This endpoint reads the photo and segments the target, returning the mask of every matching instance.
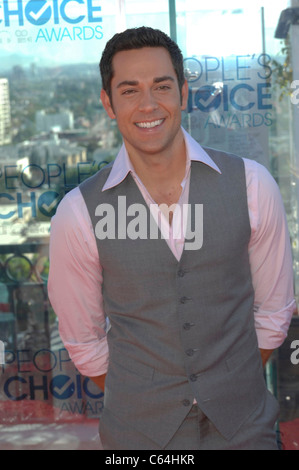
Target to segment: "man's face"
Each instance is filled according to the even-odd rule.
[[[181,121],[181,112],[187,104],[188,88],[186,81],[180,93],[176,74],[168,51],[164,48],[153,48],[147,47],[145,48],[119,52],[113,58],[113,68],[114,74],[111,84],[111,101],[103,89],[101,93],[102,102],[110,118],[116,119],[130,157],[158,154],[175,146],[180,131]]]

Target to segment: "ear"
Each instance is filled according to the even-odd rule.
[[[103,106],[106,111],[108,115],[111,119],[116,119],[115,113],[114,113],[110,98],[109,97],[107,93],[103,88],[101,91],[100,97],[103,105]]]
[[[182,87],[181,94],[181,110],[184,110],[186,107],[188,102],[189,88],[187,80],[186,79]]]

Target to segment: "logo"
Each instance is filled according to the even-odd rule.
[[[0,365],[4,365],[5,363],[5,346],[3,342],[4,341],[0,341]]]
[[[25,8],[25,15],[28,20],[34,25],[43,25],[48,22],[51,18],[52,13],[50,5],[47,1],[48,0],[32,0],[27,3],[27,4]]]
[[[291,85],[291,88],[296,90],[291,94],[291,103],[295,105],[299,105],[299,80],[294,80]]]
[[[173,204],[169,206],[166,204],[149,204],[150,216],[145,205],[138,203],[127,205],[126,200],[126,196],[118,196],[118,203],[116,208],[109,203],[99,204],[95,211],[95,215],[100,218],[95,227],[95,235],[100,240],[128,239],[132,240],[143,239],[148,239],[155,240],[160,238],[168,240],[171,238],[178,239],[185,238],[185,250],[197,250],[201,248],[203,244],[203,204],[197,204],[193,205],[189,204]],[[178,221],[178,225],[181,229],[171,235],[169,220],[172,215],[174,220]]]
[[[270,127],[273,121],[272,116],[273,103],[270,78],[272,74],[271,63],[271,57],[266,54],[249,54],[245,55],[232,55],[228,57],[198,56],[184,58],[184,73],[189,85],[188,101],[186,110],[188,114],[195,113],[191,117],[192,126],[202,128],[203,133],[207,128],[214,133],[214,129],[227,129],[232,130],[258,128],[263,126]]]
[[[53,191],[49,191],[45,193],[44,193],[39,197],[38,202],[38,207],[41,213],[47,217],[51,217],[55,214],[56,210],[61,198],[59,194]]]
[[[291,355],[291,363],[294,365],[298,365],[299,363],[299,340],[294,340],[291,344],[290,348],[295,350],[294,351]]]
[[[66,399],[70,398],[73,394],[75,389],[75,386],[71,378],[65,375],[60,375],[54,378],[53,378],[50,384],[50,391],[55,398],[60,399]]]
[[[2,0],[2,14],[3,18],[0,21],[6,27],[10,27],[12,22],[19,27],[25,26],[29,24],[35,26],[41,26],[46,24],[51,21],[56,25],[60,24],[63,22],[70,24],[78,24],[85,20],[89,23],[97,23],[102,21],[100,0],[30,0],[26,2],[25,0]]]
[[[3,37],[3,33],[10,34],[11,30],[15,29],[15,35],[18,43],[37,42],[56,42],[80,40],[103,39],[102,22],[102,9],[101,4],[102,0],[0,0],[0,28],[8,28],[1,31]],[[7,40],[12,40],[10,35]]]

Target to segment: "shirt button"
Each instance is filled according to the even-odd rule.
[[[192,349],[188,349],[186,352],[186,354],[190,357],[192,357],[193,356],[195,351]]]
[[[197,381],[197,376],[195,374],[191,374],[193,375],[190,375],[189,379],[190,377],[190,381],[195,382]]]
[[[183,406],[187,407],[190,406],[191,403],[190,400],[186,399],[185,398],[182,402]]]

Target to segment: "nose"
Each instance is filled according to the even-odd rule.
[[[140,98],[139,105],[139,111],[146,112],[151,112],[159,107],[156,100],[151,91],[152,90],[142,91]]]

